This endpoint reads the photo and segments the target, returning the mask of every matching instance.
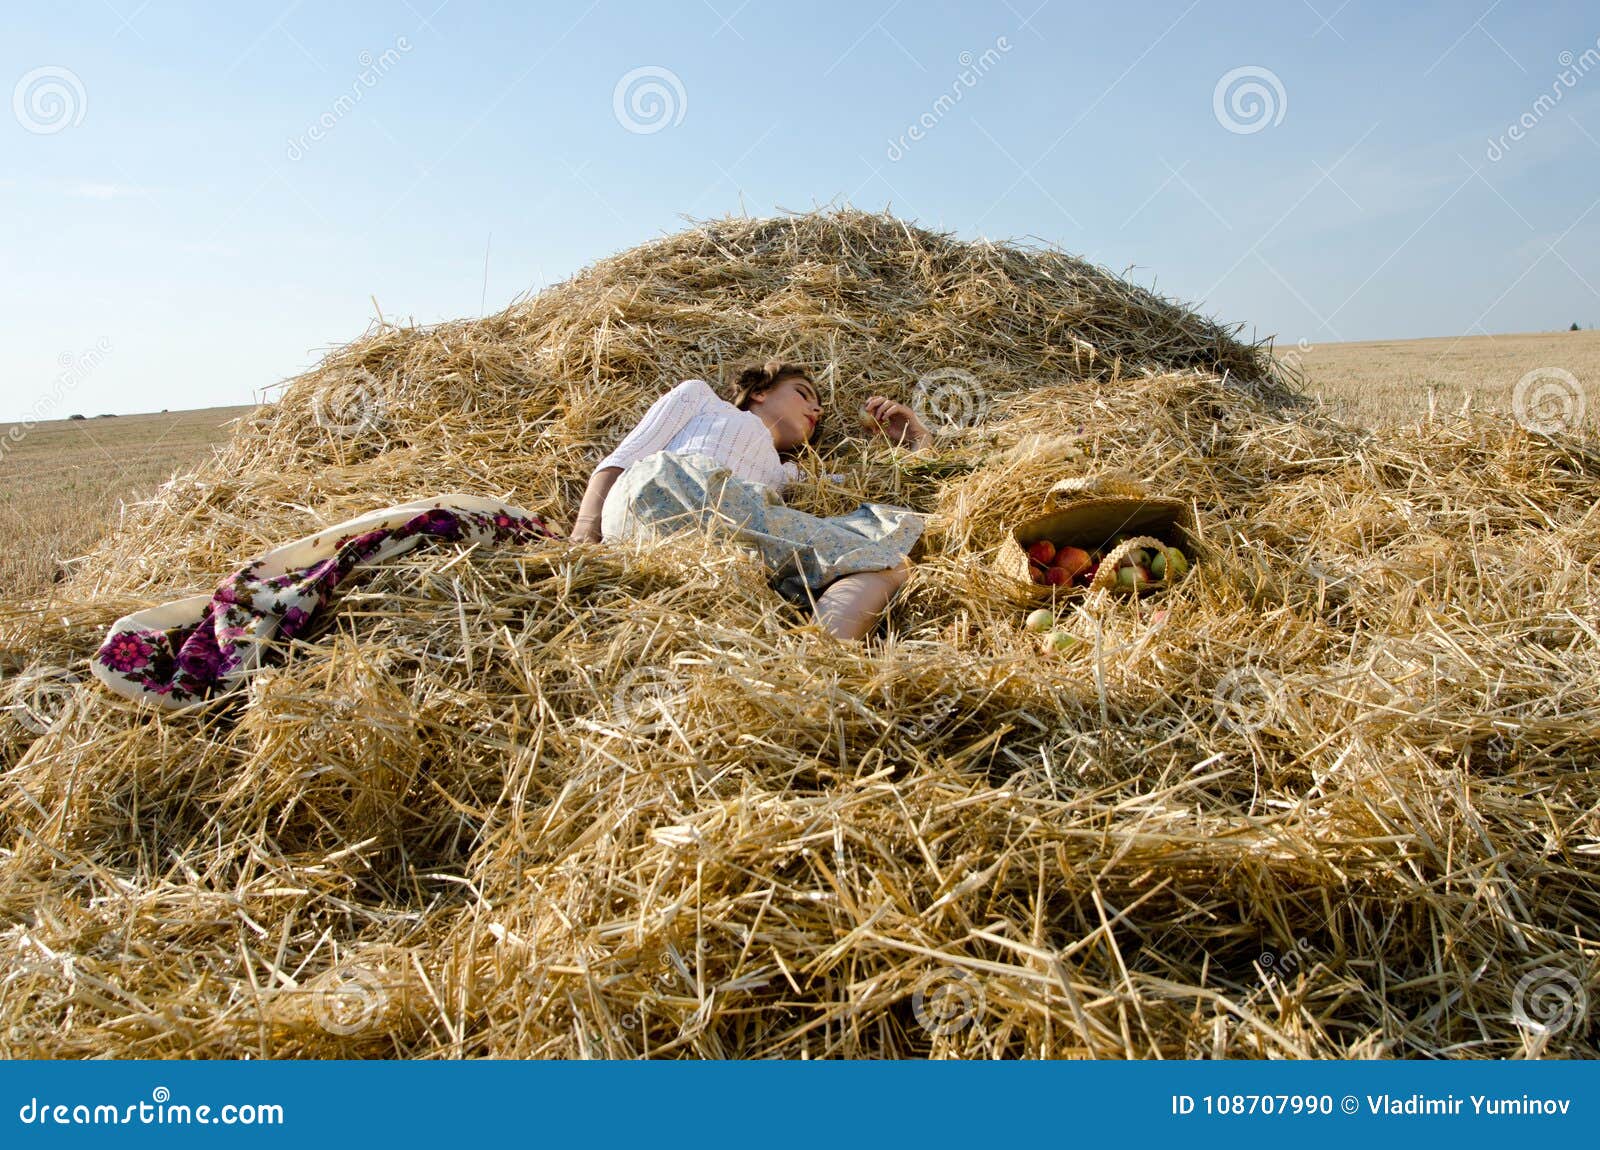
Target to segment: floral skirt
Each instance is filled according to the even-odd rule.
[[[376,510],[267,552],[225,579],[215,591],[135,612],[115,621],[90,665],[92,672],[117,694],[174,710],[236,685],[260,664],[266,644],[274,638],[287,640],[305,632],[314,614],[356,570],[392,558],[430,539],[462,543],[530,542],[558,538],[537,515],[491,500],[464,494],[448,494]]]
[[[801,607],[833,581],[846,575],[893,568],[909,555],[925,530],[925,516],[906,508],[869,502],[842,516],[820,517],[786,506],[775,489],[741,479],[708,454],[661,451],[635,461],[620,475],[602,507],[602,539],[615,543],[653,530],[661,536],[687,528],[726,532],[739,543],[757,550],[773,576],[768,584],[788,601]]]

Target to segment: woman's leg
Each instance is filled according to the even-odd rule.
[[[903,560],[901,564],[893,568],[844,576],[831,583],[816,600],[816,620],[838,638],[852,640],[862,638],[873,628],[891,597],[909,578],[911,567],[909,560]]]

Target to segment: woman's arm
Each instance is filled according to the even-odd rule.
[[[655,400],[640,421],[600,463],[589,481],[570,538],[575,541],[602,542],[600,523],[604,502],[609,491],[626,467],[637,460],[665,447],[702,407],[716,399],[715,393],[704,380],[692,379],[684,381]]]
[[[623,471],[622,467],[608,466],[599,468],[591,476],[570,536],[571,541],[592,542],[602,542],[601,527],[601,514],[607,494]]]

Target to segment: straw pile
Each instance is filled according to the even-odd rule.
[[[257,410],[215,459],[138,507],[48,602],[8,606],[0,623],[0,1054],[83,1057],[496,1056],[832,1057],[1596,1056],[1592,1001],[1600,958],[1600,667],[1595,565],[1600,454],[1481,413],[1372,434],[1331,420],[1235,333],[1058,252],[957,239],[845,209],[776,219],[711,221],[608,260],[494,317],[424,329],[382,323]],[[242,694],[175,717],[138,711],[87,680],[82,663],[117,614],[202,590],[257,551],[384,504],[457,489],[504,497],[566,531],[592,466],[666,387],[774,355],[820,364],[827,401],[821,468],[850,478],[792,492],[790,503],[827,515],[872,498],[931,512],[927,553],[871,644],[838,644],[773,593],[753,556],[725,540],[414,553],[370,573]],[[1055,479],[1115,467],[1190,499],[1218,562],[1152,601],[1094,595],[1064,608],[1080,649],[1046,659],[987,557]],[[874,391],[907,401],[925,376],[954,387],[960,410],[933,451],[914,456],[862,438],[851,414]]]

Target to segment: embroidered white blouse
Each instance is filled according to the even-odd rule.
[[[810,474],[796,463],[781,461],[769,429],[756,412],[739,409],[716,393],[705,380],[689,378],[658,398],[631,432],[595,468],[626,467],[638,460],[657,451],[702,452],[713,457],[742,479],[780,490]]]

